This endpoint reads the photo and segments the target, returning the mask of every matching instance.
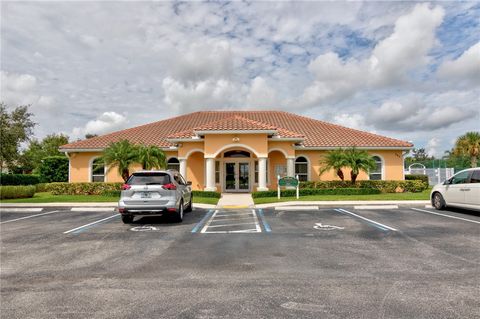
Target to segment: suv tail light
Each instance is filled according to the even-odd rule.
[[[124,184],[123,186],[122,184],[122,190],[128,190],[132,187],[128,184]]]
[[[166,190],[176,190],[176,188],[175,184],[172,183],[166,184],[161,187],[164,188]]]

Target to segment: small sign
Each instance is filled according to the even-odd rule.
[[[291,177],[287,176],[282,178],[278,181],[279,186],[283,186],[290,187],[288,186],[295,187],[298,185],[298,181],[295,177]]]

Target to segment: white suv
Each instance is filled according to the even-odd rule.
[[[434,186],[431,192],[431,200],[432,204],[436,209],[441,210],[448,206],[457,207],[476,210],[480,211],[480,168],[472,168],[461,171],[443,183]]]

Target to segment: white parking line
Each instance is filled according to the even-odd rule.
[[[81,212],[83,211],[88,212],[112,212],[116,209],[112,207],[75,207],[70,209],[72,210],[70,211]]]
[[[396,231],[398,230],[394,228],[380,223],[370,219],[364,217],[344,209],[339,208],[334,210],[336,211],[344,213],[349,214],[356,217],[371,223],[382,228],[394,231]]]
[[[358,210],[362,210],[379,209],[398,209],[398,205],[362,205],[358,206],[354,206],[354,209]]]
[[[200,232],[203,233],[243,233],[262,232],[259,222],[258,218],[254,209],[249,213],[228,213],[222,212],[218,215],[219,211],[217,209],[207,222]],[[233,230],[215,231],[211,229],[222,227],[239,226],[242,225],[255,225],[255,228],[244,229],[240,230]],[[240,223],[234,223],[230,224],[226,223],[221,223],[224,221],[240,221]],[[250,218],[251,222],[248,222],[245,220]],[[217,218],[219,217],[227,217],[225,218]],[[222,224],[214,224],[219,222]]]
[[[208,231],[204,233],[220,233],[224,234],[229,233],[256,233],[259,231],[256,228],[254,229],[237,230],[233,231]]]
[[[118,214],[116,214],[108,217],[94,222],[80,226],[70,230],[64,232],[64,234],[67,234],[81,229],[87,227],[101,222],[115,217],[119,217],[120,215]]]
[[[214,214],[211,217],[207,222],[203,228],[202,227],[201,233],[205,233],[208,228],[210,224],[213,220],[218,212],[218,210],[215,210]]]
[[[252,213],[230,213],[226,214],[219,214],[215,216],[218,217],[222,217],[226,216],[230,217],[245,215],[252,215]]]
[[[440,213],[424,210],[423,209],[411,208],[413,210],[427,213],[441,216],[450,218],[457,219],[469,222],[480,224],[480,222],[478,221],[467,219],[463,218]]]
[[[27,219],[35,217],[40,216],[51,214],[58,212],[60,212],[58,209],[57,211],[53,211],[39,214],[32,215],[24,217],[14,219],[5,221],[0,223],[1,224],[9,223],[12,222]]]
[[[44,209],[42,208],[12,208],[6,207],[4,208],[0,207],[2,212],[40,212]]]
[[[318,206],[279,206],[275,207],[275,210],[295,211],[304,210],[317,210],[319,209]]]
[[[248,217],[232,218],[223,218],[214,220],[213,222],[230,221],[238,221],[246,219],[252,219],[250,218],[254,216],[250,216]],[[217,216],[218,218],[218,215]]]

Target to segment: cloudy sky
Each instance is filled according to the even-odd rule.
[[[343,125],[414,142],[417,147],[426,147],[431,154],[440,155],[451,146],[456,137],[470,130],[480,130],[480,2],[435,2],[431,3],[401,2],[227,2],[208,3],[192,2],[1,2],[1,100],[11,107],[29,103],[38,125],[35,132],[38,138],[54,132],[63,132],[74,138],[83,137],[86,133],[101,134],[194,111],[212,109],[271,109],[284,110]]]

